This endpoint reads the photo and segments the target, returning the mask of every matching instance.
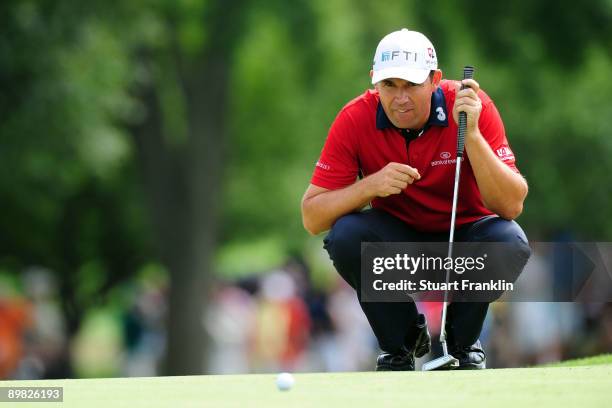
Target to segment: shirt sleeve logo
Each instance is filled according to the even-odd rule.
[[[515,157],[512,151],[509,147],[510,146],[502,146],[502,147],[496,150],[496,153],[501,160],[505,162],[507,161],[511,161],[515,159]]]
[[[331,166],[327,164],[320,161],[317,161],[316,163],[316,167],[318,167],[324,170],[329,171],[331,168]]]

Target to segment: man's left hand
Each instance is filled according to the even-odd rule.
[[[456,97],[453,109],[453,117],[456,123],[459,124],[459,112],[466,112],[467,116],[467,137],[473,135],[478,128],[478,122],[482,107],[481,99],[478,97],[479,85],[474,79],[465,79],[460,82],[456,81]],[[467,88],[460,90],[462,83]]]

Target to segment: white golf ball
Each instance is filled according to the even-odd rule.
[[[280,391],[286,391],[291,389],[295,382],[295,380],[291,373],[283,372],[278,375],[276,379],[276,383],[277,387]]]

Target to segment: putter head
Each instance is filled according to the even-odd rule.
[[[422,369],[423,371],[442,370],[450,370],[455,369],[459,367],[459,362],[456,358],[449,354],[447,354],[438,358],[423,364]]]

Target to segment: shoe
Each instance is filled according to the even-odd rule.
[[[415,361],[415,357],[422,357],[431,351],[431,337],[428,329],[425,315],[418,314],[416,324],[417,331],[415,345],[412,351],[405,346],[397,354],[385,353],[380,354],[377,359],[376,371],[414,371]]]
[[[431,351],[431,337],[428,329],[426,319],[424,314],[418,314],[416,325],[417,329],[417,338],[415,343],[414,352],[415,357],[419,358],[422,357]]]
[[[451,355],[459,360],[459,365],[458,370],[463,370],[486,369],[486,356],[479,339],[472,346],[457,346],[453,347],[450,353]]]
[[[383,353],[378,356],[376,366],[376,371],[414,371],[415,365],[414,351],[410,350],[403,346],[398,353],[393,354],[389,353]]]

